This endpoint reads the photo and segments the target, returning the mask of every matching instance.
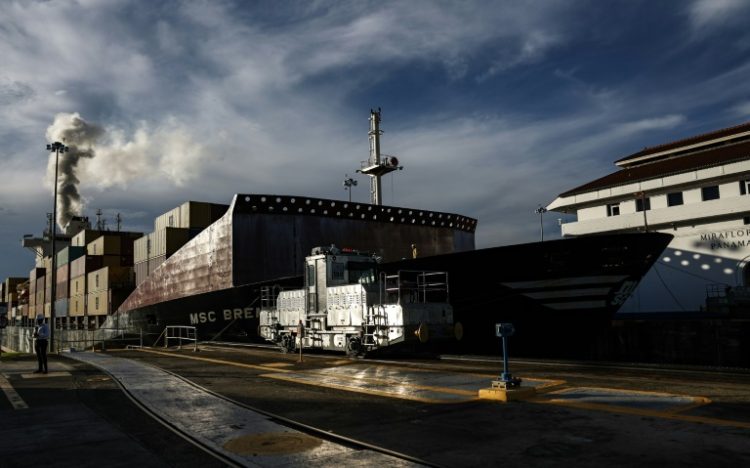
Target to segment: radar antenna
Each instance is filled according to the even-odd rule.
[[[398,160],[395,156],[381,155],[380,148],[380,136],[383,132],[381,131],[379,126],[381,119],[381,110],[379,107],[376,111],[371,108],[369,117],[370,125],[369,135],[370,149],[370,155],[368,161],[361,161],[361,167],[357,172],[370,176],[370,185],[371,203],[375,205],[382,205],[381,177],[384,175],[396,170],[402,170],[404,166],[400,166]]]

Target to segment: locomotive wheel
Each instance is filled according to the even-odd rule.
[[[361,353],[362,349],[361,340],[353,337],[347,342],[346,351],[347,356],[351,357],[355,357]]]
[[[295,343],[293,339],[290,335],[286,334],[281,336],[280,346],[282,353],[289,353],[294,351],[295,347]]]

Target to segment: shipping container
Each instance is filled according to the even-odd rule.
[[[152,249],[150,258],[154,258],[165,255],[168,258],[183,246],[189,239],[189,229],[183,228],[166,228],[161,231],[157,231],[152,234]]]
[[[58,281],[56,285],[55,294],[56,299],[64,299],[69,297],[70,289],[69,291],[70,283],[67,279],[62,281]]]
[[[125,256],[115,255],[104,255],[102,259],[102,266],[125,267],[132,267],[133,263],[133,259],[132,255]]]
[[[82,316],[86,315],[86,295],[75,295],[70,297],[69,310],[69,316]]]
[[[85,255],[75,260],[70,263],[71,266],[70,273],[71,278],[83,275],[100,268],[103,266],[103,256],[93,256]]]
[[[45,303],[49,303],[51,300],[53,296],[52,285],[52,276],[48,274],[45,278],[45,292],[44,299]]]
[[[87,245],[87,255],[121,255],[122,253],[121,247],[122,243],[121,236],[110,234],[104,234],[88,244]]]
[[[43,276],[36,280],[36,288],[35,290],[37,295],[37,299],[41,298],[41,300],[37,300],[37,304],[43,302],[44,298],[45,286],[45,277]]]
[[[166,257],[164,256],[159,256],[161,257],[156,257],[148,260],[148,275],[150,276],[154,271],[159,266],[166,261]]]
[[[168,227],[183,228],[204,228],[208,226],[225,214],[228,208],[228,205],[192,201],[188,201],[175,208],[168,211],[157,217],[154,224],[155,232]]]
[[[101,290],[103,291],[92,292],[88,293],[87,302],[88,306],[88,315],[104,315],[108,314],[109,308],[109,300],[108,302],[109,294],[109,290]]]
[[[133,289],[133,270],[129,267],[114,267],[108,266],[92,272],[88,274],[88,293],[97,292],[107,289],[124,289],[128,288]]]
[[[65,265],[82,256],[86,253],[85,247],[68,246],[58,252],[56,261],[58,266]]]
[[[19,297],[18,291],[19,287],[28,281],[28,278],[10,277],[5,280],[5,301],[13,305],[18,301]]]
[[[144,235],[144,236],[134,241],[134,250],[133,257],[134,265],[145,261],[148,259],[149,241],[149,235]]]
[[[59,299],[55,301],[55,317],[67,317],[69,310],[69,298],[62,298],[64,299]]]
[[[82,275],[71,278],[70,283],[70,296],[79,295],[88,293],[87,286],[87,275]]]
[[[38,268],[34,268],[30,271],[29,278],[32,283],[36,283],[36,280],[41,277],[45,276],[45,274],[46,270],[44,268],[40,268],[36,267]]]
[[[182,224],[180,219],[181,211],[180,207],[178,206],[157,217],[154,224],[155,231],[159,231],[164,229],[168,227],[181,227]]]
[[[135,286],[139,285],[145,281],[149,274],[148,267],[148,261],[142,261],[134,265],[135,279]]]
[[[102,235],[102,231],[86,229],[81,231],[74,236],[71,241],[71,245],[77,247],[81,247],[85,248],[91,242],[97,238]]]
[[[70,264],[65,264],[63,265],[58,267],[56,271],[56,276],[55,278],[58,283],[61,281],[67,281],[70,277],[69,272],[70,274]]]

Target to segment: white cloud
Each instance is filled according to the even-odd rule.
[[[750,7],[747,1],[743,0],[695,0],[689,7],[688,11],[692,26],[697,29],[715,27],[719,27],[734,20],[737,13]]]
[[[750,101],[745,101],[735,105],[732,109],[733,113],[742,118],[747,118],[750,114]]]

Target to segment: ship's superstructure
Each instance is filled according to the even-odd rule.
[[[704,311],[709,306],[733,299],[742,301],[750,281],[750,135],[750,123],[741,125],[642,150],[617,161],[618,171],[563,193],[546,209],[578,215],[576,221],[562,224],[562,235],[566,237],[603,233],[657,231],[672,234],[674,238],[666,250],[622,308],[620,312],[689,312]]]

